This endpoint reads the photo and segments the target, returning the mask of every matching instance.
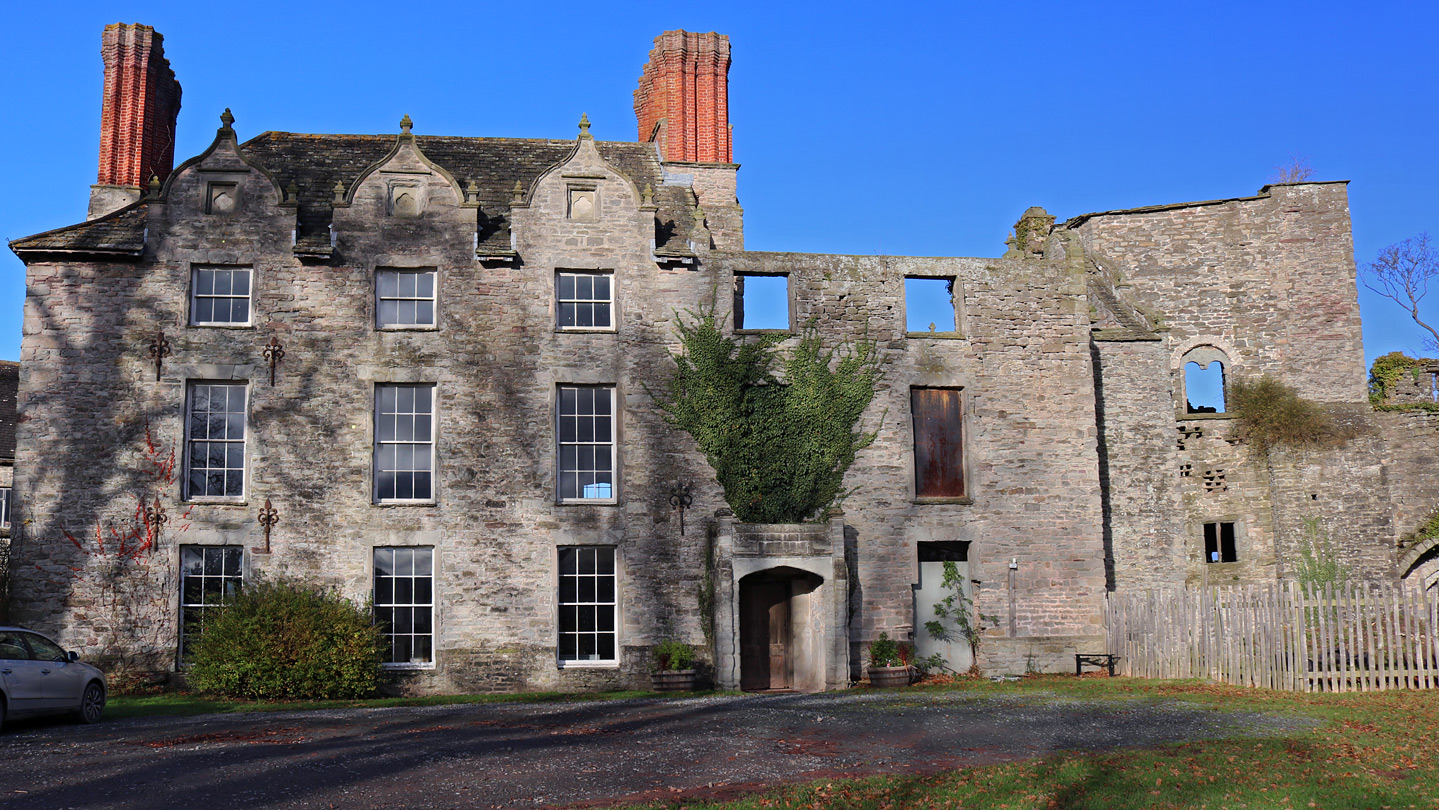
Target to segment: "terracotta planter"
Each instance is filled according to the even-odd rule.
[[[697,671],[693,669],[673,671],[667,670],[652,673],[652,686],[654,691],[663,692],[686,691],[695,691],[697,683]]]
[[[908,666],[888,667],[879,667],[869,666],[868,670],[871,686],[879,688],[907,686],[910,682],[910,670]]]

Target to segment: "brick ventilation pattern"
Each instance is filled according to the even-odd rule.
[[[634,106],[638,123],[638,141],[658,141],[663,161],[731,163],[732,159],[731,133],[728,118],[727,76],[731,61],[728,37],[717,33],[697,33],[677,30],[666,32],[657,38],[634,95]]]
[[[102,36],[102,55],[105,71],[98,181],[102,185],[145,187],[153,175],[164,181],[173,167],[176,121],[180,106],[181,88],[163,52],[163,37],[148,25],[116,23],[106,26]]]

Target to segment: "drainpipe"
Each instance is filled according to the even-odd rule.
[[[1018,568],[1017,558],[1012,558],[1009,564],[1008,577],[1008,636],[1017,637],[1016,608],[1016,576]]]

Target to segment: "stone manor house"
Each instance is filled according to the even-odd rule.
[[[1038,207],[1025,211],[1003,256],[972,259],[747,252],[728,117],[729,39],[713,33],[668,32],[657,38],[634,95],[638,140],[601,143],[587,129],[562,140],[422,135],[407,117],[393,135],[262,133],[242,141],[227,109],[210,148],[172,169],[180,89],[153,28],[114,24],[104,30],[105,87],[99,173],[86,222],[11,242],[28,269],[14,482],[11,617],[89,653],[172,670],[207,610],[249,578],[294,575],[373,603],[392,641],[390,664],[411,691],[594,689],[648,684],[649,647],[668,636],[696,644],[720,687],[815,689],[844,687],[862,675],[865,646],[882,631],[969,667],[969,646],[932,641],[924,631],[945,561],[958,563],[983,618],[979,666],[992,673],[1064,668],[1071,653],[1102,651],[1107,591],[1292,580],[1299,551],[1319,527],[1343,562],[1362,578],[1432,582],[1439,571],[1432,548],[1397,548],[1439,499],[1439,414],[1377,412],[1369,405],[1345,182],[1269,184],[1251,196],[1087,214],[1060,222]],[[860,427],[879,430],[847,475],[854,492],[822,523],[776,526],[738,523],[695,441],[666,423],[648,392],[674,369],[675,315],[711,302],[738,340],[815,325],[829,344],[866,336],[880,342],[885,375]],[[1223,407],[1227,381],[1269,374],[1334,412],[1355,434],[1341,449],[1252,453]],[[778,297],[778,320],[756,321],[760,293]],[[908,312],[938,303],[943,315],[917,324]]]

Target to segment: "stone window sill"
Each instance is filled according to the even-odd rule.
[[[905,337],[908,339],[922,339],[926,338],[942,340],[963,340],[967,337],[962,333],[957,331],[939,332],[929,332],[906,332]]]
[[[912,501],[913,504],[920,505],[945,504],[971,505],[974,503],[972,496],[948,497],[932,497],[915,497]]]

